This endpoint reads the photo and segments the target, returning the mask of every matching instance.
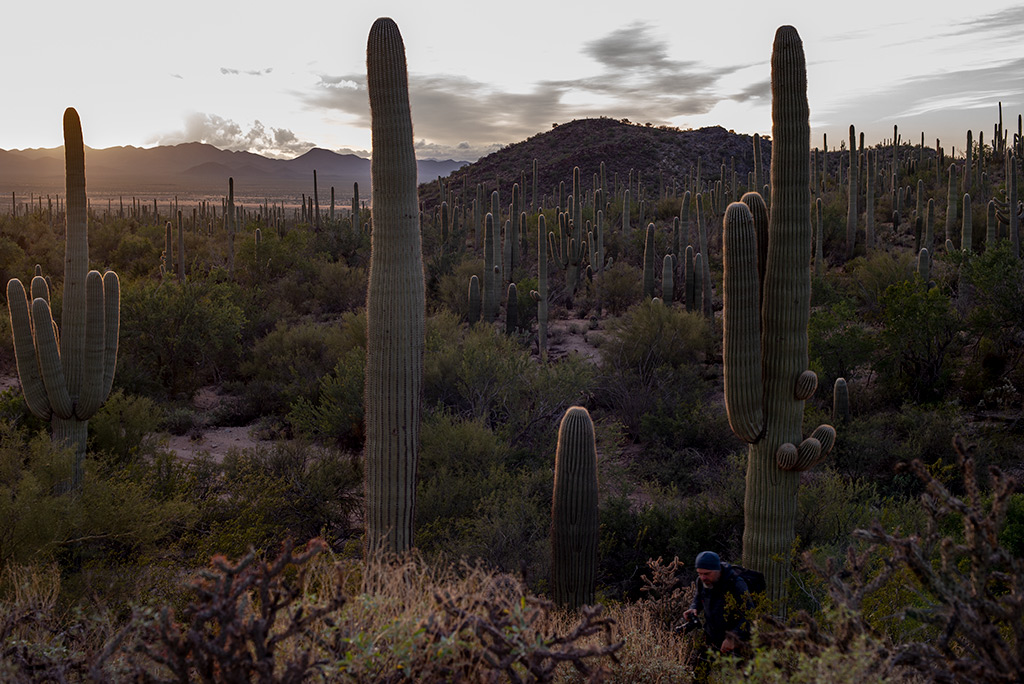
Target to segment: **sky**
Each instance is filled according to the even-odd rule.
[[[407,56],[417,157],[469,161],[573,119],[600,116],[684,128],[719,125],[740,133],[770,135],[770,52],[776,27],[791,23],[801,34],[807,59],[813,146],[838,147],[852,123],[871,145],[891,138],[896,123],[903,138],[962,150],[969,129],[991,141],[1000,101],[1011,138],[1024,107],[1024,3],[977,0],[972,3],[910,0],[709,2],[590,0],[586,3],[519,0],[515,2],[395,0],[332,1],[194,0],[154,3],[143,0],[16,0],[5,7],[4,38],[0,43],[0,82],[5,90],[0,115],[0,150],[60,146],[63,108],[74,105],[81,117],[88,147],[168,145],[195,141],[282,158],[298,156],[313,146],[367,156],[371,145],[365,84],[365,48],[368,29],[378,16],[392,16],[403,33]]]

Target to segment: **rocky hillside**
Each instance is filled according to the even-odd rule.
[[[696,170],[699,159],[703,178],[719,178],[722,162],[729,166],[734,162],[742,183],[753,166],[753,137],[716,127],[684,131],[676,129],[645,126],[605,118],[575,120],[506,147],[452,173],[447,180],[455,191],[465,185],[472,195],[478,182],[488,192],[498,187],[505,194],[526,173],[527,185],[532,185],[533,160],[538,162],[538,194],[550,196],[560,181],[571,182],[573,167],[580,166],[585,187],[590,188],[594,174],[599,172],[601,162],[605,162],[607,182],[613,185],[617,176],[620,184],[625,183],[632,169],[652,193],[671,190],[673,181],[681,188],[686,177]],[[421,184],[420,195],[425,209],[432,209],[438,201],[439,190],[436,178]],[[767,168],[770,157],[770,141],[762,139],[762,163]],[[525,197],[529,203],[531,188],[527,187]]]

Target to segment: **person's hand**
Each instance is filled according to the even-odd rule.
[[[690,608],[683,612],[683,616],[684,621],[688,621],[697,615],[697,610],[693,608]]]
[[[721,649],[720,649],[722,653],[728,653],[736,649],[737,645],[736,641],[730,636],[726,636],[722,643]]]

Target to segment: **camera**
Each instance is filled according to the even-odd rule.
[[[701,629],[702,625],[697,617],[694,617],[689,620],[675,627],[674,632],[678,634],[688,634],[694,631]]]

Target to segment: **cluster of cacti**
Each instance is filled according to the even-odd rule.
[[[810,310],[810,143],[806,72],[802,41],[793,26],[783,26],[777,30],[771,61],[772,116],[771,206],[767,239],[767,255],[763,278],[758,271],[759,246],[753,213],[745,203],[732,203],[724,218],[723,354],[726,404],[730,426],[737,435],[750,444],[746,484],[743,565],[764,571],[772,598],[783,598],[794,529],[799,473],[824,459],[834,442],[835,429],[823,424],[804,440],[801,432],[805,400],[812,396],[818,380],[808,368],[808,322]]]
[[[372,151],[371,164],[373,226],[366,312],[367,326],[365,413],[366,546],[369,551],[405,552],[412,546],[420,425],[425,319],[425,299],[417,192],[417,171],[413,140],[404,44],[396,23],[388,18],[380,18],[371,26],[367,44],[367,81],[371,118]]]
[[[74,458],[69,488],[75,491],[82,486],[89,418],[99,409],[110,393],[115,371],[119,332],[119,280],[113,270],[103,273],[88,269],[88,236],[83,135],[78,113],[70,107],[65,113],[63,122],[65,146],[67,206],[64,287],[59,342],[57,338],[58,326],[52,318],[47,281],[37,273],[30,285],[31,303],[19,279],[10,279],[7,289],[12,331],[19,376],[28,407],[38,418],[51,421],[53,441],[73,448]]]
[[[587,409],[575,405],[566,411],[560,423],[555,459],[551,522],[551,540],[552,596],[556,603],[572,608],[594,603],[594,594],[599,536],[597,456],[594,426]]]

